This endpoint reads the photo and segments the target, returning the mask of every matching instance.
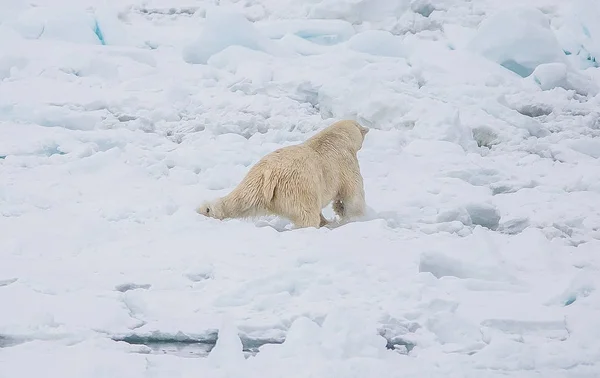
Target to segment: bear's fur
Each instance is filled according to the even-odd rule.
[[[198,213],[217,219],[236,218],[245,218],[266,215],[277,215],[291,220],[297,228],[308,227],[321,227],[329,223],[322,214],[321,210],[333,201],[333,210],[344,221],[363,215],[366,207],[363,181],[356,153],[361,149],[365,137],[369,130],[357,122],[349,120],[343,120],[334,123],[300,144],[281,148],[266,155],[252,167],[236,188],[226,196],[205,203],[196,209]]]

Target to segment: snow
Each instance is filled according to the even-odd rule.
[[[598,46],[600,7],[593,1],[534,0],[525,7],[519,1],[340,1],[73,0],[26,2],[10,0],[0,6],[0,377],[269,377],[596,377],[600,375],[600,147]],[[357,221],[331,228],[291,230],[289,221],[275,217],[222,221],[201,217],[193,211],[201,201],[228,193],[258,159],[277,148],[298,143],[339,118],[352,117],[371,129],[359,154],[369,213]]]

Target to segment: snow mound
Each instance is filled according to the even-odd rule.
[[[68,7],[52,6],[54,7],[37,7],[31,8],[23,12],[13,21],[9,21],[8,25],[18,32],[23,38],[30,39],[43,39],[58,40],[76,43],[91,44],[105,44],[103,33],[93,13],[76,8]]]
[[[413,116],[416,121],[412,131],[418,138],[430,140],[444,141],[457,144],[467,151],[476,147],[477,143],[473,138],[471,129],[461,122],[460,111],[453,106],[429,99],[423,99],[416,103],[408,114]]]
[[[216,367],[224,368],[229,366],[233,367],[244,361],[242,350],[243,348],[242,343],[237,333],[237,329],[230,318],[226,317],[222,322],[215,346],[208,358],[210,362]]]
[[[348,360],[352,358],[381,358],[385,356],[387,342],[385,338],[377,334],[376,329],[373,324],[369,324],[362,315],[348,309],[344,310],[339,309],[331,311],[324,320],[322,326],[317,325],[314,321],[303,316],[297,318],[291,325],[286,338],[281,346],[271,345],[262,346],[258,359],[278,357],[288,358],[294,356],[301,356],[308,358],[319,355],[331,360]]]
[[[389,32],[381,30],[368,30],[355,35],[347,42],[347,46],[351,49],[368,54],[393,57],[403,57],[406,55],[402,46],[402,41],[400,37],[394,35]]]
[[[470,50],[478,53],[523,77],[529,76],[538,65],[545,63],[567,63],[564,53],[560,47],[557,39],[550,27],[549,20],[541,11],[531,7],[516,7],[499,11],[483,21],[479,27],[477,33],[467,46]]]
[[[253,24],[240,13],[219,7],[212,7],[207,10],[206,15],[206,20],[200,36],[194,41],[183,48],[182,54],[185,61],[192,64],[206,64],[210,57],[230,46],[241,46],[250,49],[264,52],[270,54],[280,54],[283,50],[259,31]]]

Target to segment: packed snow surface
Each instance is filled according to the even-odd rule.
[[[600,188],[600,27],[600,4],[596,1],[518,0],[310,0],[105,0],[3,0],[0,5],[0,378],[275,377],[472,377],[583,378],[600,376]],[[367,216],[345,225],[318,229],[292,229],[289,221],[275,217],[220,221],[199,216],[194,209],[204,200],[227,194],[259,158],[279,147],[299,143],[338,119],[353,118],[371,129],[359,154],[369,210]]]

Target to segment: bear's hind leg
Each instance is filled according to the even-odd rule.
[[[297,214],[292,215],[288,216],[297,228],[303,228],[310,227],[321,228],[321,216],[320,211],[316,213],[311,211],[312,212],[306,211],[302,211]]]
[[[340,217],[343,217],[345,213],[345,210],[343,202],[342,203],[341,199],[336,198],[333,202],[332,206],[334,213]]]
[[[362,178],[358,176],[349,187],[344,188],[335,199],[332,206],[335,213],[345,222],[351,219],[363,216],[366,210],[366,204]]]
[[[305,177],[292,177],[293,181],[285,185],[280,186],[272,204],[272,211],[277,214],[288,219],[294,224],[295,228],[302,228],[311,227],[320,228],[325,218],[322,216],[320,203],[322,202],[317,191],[315,189],[315,184],[311,179],[311,175],[305,175]]]

